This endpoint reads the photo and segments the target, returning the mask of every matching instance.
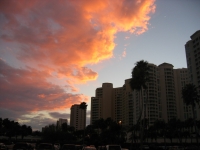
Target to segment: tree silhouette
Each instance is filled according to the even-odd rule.
[[[198,103],[199,105],[200,98],[199,96],[197,87],[194,84],[190,83],[188,84],[186,84],[182,90],[182,97],[184,102],[187,106],[191,105],[192,107],[193,117],[195,129],[196,137],[197,144],[198,142],[198,136],[196,123],[196,119],[195,108]]]
[[[130,81],[130,86],[133,91],[135,90],[139,92],[140,102],[141,102],[140,106],[139,110],[140,108],[140,113],[137,121],[137,125],[140,121],[140,125],[143,126],[139,129],[141,130],[140,135],[141,149],[143,148],[144,132],[144,124],[142,125],[141,119],[143,112],[143,107],[144,103],[143,96],[143,90],[146,90],[148,88],[147,85],[146,85],[149,80],[149,69],[148,62],[143,60],[136,62],[136,66],[133,68],[132,73],[132,77]]]
[[[86,110],[87,108],[87,104],[84,102],[82,102],[79,107],[81,109]]]

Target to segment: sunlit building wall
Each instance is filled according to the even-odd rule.
[[[200,30],[198,30],[190,36],[191,40],[187,41],[185,45],[185,49],[187,65],[189,78],[189,82],[192,83],[198,87],[200,87],[200,34]],[[197,109],[197,107],[195,112],[197,116],[197,119],[200,119],[200,109]],[[198,90],[200,94],[200,88]]]
[[[70,126],[72,126],[77,130],[83,130],[85,128],[86,124],[86,109],[80,109],[80,105],[79,104],[75,104],[71,106],[70,121]]]
[[[105,119],[110,118],[112,118],[114,121],[114,115],[113,117],[114,111],[113,93],[113,84],[111,83],[104,83],[103,82],[102,87],[97,88],[95,92],[95,97],[92,97],[91,100],[91,119],[90,123],[92,124],[95,121],[101,118]],[[99,105],[98,107],[96,106]],[[94,113],[96,114],[93,114]]]
[[[122,95],[123,87],[115,88],[113,88],[113,84],[111,83],[104,83],[103,82],[102,87],[97,88],[95,93],[95,97],[91,97],[91,118],[90,123],[92,124],[97,120],[102,118],[105,119],[110,118],[115,121],[118,122],[122,121],[122,99],[123,93]]]

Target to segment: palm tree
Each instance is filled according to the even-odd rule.
[[[141,146],[141,150],[143,146],[143,137],[144,125],[142,126],[141,117],[142,117],[144,101],[143,98],[143,90],[145,90],[147,89],[147,85],[146,85],[149,80],[149,69],[148,62],[143,60],[136,62],[135,66],[132,71],[132,77],[130,81],[130,86],[133,91],[135,90],[139,92],[139,98],[141,103],[140,108],[140,113],[137,121],[137,125],[140,121],[142,127],[141,129],[140,138]]]
[[[87,109],[87,104],[84,102],[81,103],[79,108],[85,110]]]
[[[14,122],[13,129],[13,130],[15,133],[15,138],[17,141],[17,136],[19,135],[21,126],[20,125],[18,122]]]
[[[3,120],[4,119],[0,118],[0,136],[3,135]]]
[[[198,105],[200,100],[197,88],[194,84],[190,83],[188,84],[186,84],[182,90],[182,97],[184,102],[187,106],[190,105],[192,106],[193,117],[195,129],[196,137],[197,144],[198,142],[198,137],[197,130],[196,121],[195,108],[197,103]]]
[[[164,120],[155,120],[154,124],[153,125],[153,126],[155,130],[155,139],[157,143],[157,138],[160,136],[164,137],[164,141],[166,141],[165,138],[165,125],[166,125]]]

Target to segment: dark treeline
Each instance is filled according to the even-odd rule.
[[[21,137],[22,140],[25,136],[29,135],[32,135],[32,130],[31,126],[28,126],[24,124],[22,125],[21,126],[18,122],[12,121],[7,118],[4,119],[0,118],[0,135],[2,136],[6,136],[10,139],[12,138],[10,137],[15,137],[16,140],[18,136],[22,136]]]
[[[49,142],[54,143],[58,142],[62,144],[63,143],[68,143],[92,145],[100,145],[113,144],[128,145],[128,147],[139,144],[141,139],[140,136],[141,132],[141,128],[144,128],[143,135],[143,143],[151,144],[160,143],[156,140],[163,139],[164,143],[161,144],[166,145],[173,144],[172,139],[177,138],[179,141],[178,145],[187,145],[187,143],[192,143],[192,139],[195,139],[195,131],[194,122],[193,118],[188,119],[185,121],[181,121],[175,118],[170,120],[166,124],[164,120],[156,120],[153,125],[149,126],[148,123],[148,119],[144,119],[136,125],[131,126],[124,126],[119,122],[115,122],[110,118],[105,119],[100,119],[94,122],[93,125],[89,125],[83,130],[77,130],[73,127],[68,125],[67,123],[63,123],[61,127],[53,124],[46,126],[40,134],[36,134],[41,137],[41,141]],[[1,124],[0,129],[0,134],[9,137],[7,138],[16,137],[15,140],[22,140],[25,136],[29,135],[33,135],[38,132],[32,132],[31,126],[21,125],[17,122],[11,121],[8,119],[0,119]],[[196,120],[196,125],[199,131],[200,129],[200,120]],[[17,136],[21,136],[21,139],[17,139]],[[165,141],[169,138],[170,143]]]
[[[14,142],[15,141],[27,140],[23,137],[30,135],[36,135],[41,137],[41,141],[49,142],[53,143],[57,142],[62,143],[71,143],[78,144],[95,145],[113,143],[125,143],[127,137],[126,135],[126,131],[121,124],[114,121],[110,118],[105,119],[107,120],[101,119],[97,120],[93,125],[89,125],[83,130],[75,130],[75,128],[71,126],[70,126],[66,123],[64,123],[60,126],[53,124],[48,125],[44,128],[42,132],[37,131],[33,132],[31,127],[26,125],[21,125],[17,122],[9,120],[8,118],[4,119],[0,118],[0,136],[4,136],[8,137],[9,141],[12,141],[14,136],[15,138]],[[21,139],[17,139],[20,135]]]
[[[119,143],[122,144],[126,142],[126,140],[127,136],[126,131],[122,125],[121,124],[114,121],[110,118],[105,119],[107,120],[101,119],[95,121],[93,125],[89,125],[83,130],[75,130],[75,128],[71,126],[67,125],[67,123],[63,123],[61,127],[56,126],[53,124],[45,127],[45,128],[42,133],[42,138],[45,140],[54,142],[52,141],[58,141],[62,143],[72,143],[77,144],[96,145],[102,145],[110,143],[115,144]]]
[[[168,124],[163,120],[156,120],[153,125],[149,126],[148,119],[144,119],[136,125],[131,126],[123,126],[121,123],[113,121],[110,117],[106,119],[100,119],[94,122],[93,125],[89,125],[83,130],[76,130],[70,126],[65,123],[59,128],[53,124],[46,127],[42,134],[43,139],[50,141],[59,141],[65,143],[71,143],[91,145],[119,144],[123,145],[127,142],[133,144],[140,143],[141,128],[144,128],[143,137],[143,143],[157,143],[159,139],[163,139],[164,143],[162,144],[173,144],[172,139],[179,139],[179,145],[185,144],[192,141],[195,137],[195,131],[194,122],[193,118],[190,118],[185,121],[181,121],[178,119],[174,118],[168,121]],[[198,129],[200,130],[200,120],[196,120],[196,124]],[[166,139],[170,139],[170,143],[166,143]]]

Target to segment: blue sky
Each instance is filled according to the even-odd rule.
[[[131,72],[136,62],[140,60],[144,60],[154,64],[159,65],[165,62],[170,63],[174,66],[174,69],[181,68],[187,68],[185,52],[185,46],[186,42],[190,40],[190,36],[195,32],[200,29],[200,18],[198,14],[200,14],[200,1],[196,0],[189,1],[187,0],[179,0],[171,1],[159,0],[155,2],[156,6],[156,11],[151,17],[149,24],[149,29],[144,33],[140,35],[137,35],[126,32],[118,33],[116,36],[115,43],[117,43],[114,53],[115,58],[110,59],[98,64],[91,67],[95,70],[97,68],[102,68],[97,70],[99,75],[96,81],[88,84],[87,88],[82,90],[89,95],[94,96],[96,87],[101,87],[103,82],[108,82],[113,83],[113,87],[119,87],[123,86],[125,79],[131,78]],[[119,57],[123,52],[126,47],[126,57]],[[130,37],[127,39],[124,37]],[[82,86],[85,87],[85,85]]]

